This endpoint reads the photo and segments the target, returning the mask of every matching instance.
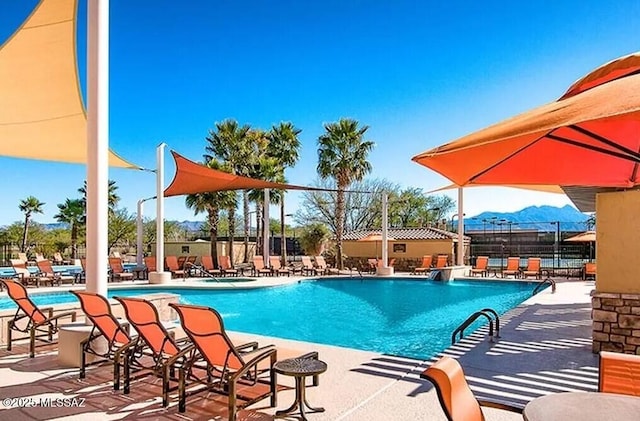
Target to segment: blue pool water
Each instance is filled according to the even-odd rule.
[[[179,294],[183,303],[206,305],[216,308],[222,315],[227,329],[258,334],[340,346],[419,358],[427,358],[449,346],[452,331],[472,313],[483,308],[490,307],[502,314],[531,296],[536,283],[514,282],[457,281],[447,283],[428,281],[352,279],[348,280],[324,280],[270,288],[217,291],[198,289],[161,288],[143,288],[109,291],[109,295],[135,295],[157,292],[167,292]],[[52,294],[31,294],[37,305],[77,301],[73,295],[63,292]],[[8,299],[0,299],[0,309],[13,308]]]

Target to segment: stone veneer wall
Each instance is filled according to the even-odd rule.
[[[592,295],[593,341],[593,352],[609,351],[640,355],[640,294],[620,293],[603,293],[594,291]]]

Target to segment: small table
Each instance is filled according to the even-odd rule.
[[[301,419],[306,421],[305,410],[305,406],[312,412],[324,412],[325,409],[320,407],[313,407],[306,401],[305,392],[306,388],[305,379],[308,376],[316,376],[328,370],[325,362],[312,358],[293,358],[276,362],[273,367],[274,372],[284,375],[295,377],[295,381],[296,395],[295,400],[291,406],[284,410],[280,410],[276,412],[276,417],[287,416],[299,408]]]
[[[607,393],[587,392],[568,392],[548,395],[534,399],[525,406],[523,414],[525,421],[601,421],[605,420],[626,421],[638,420],[640,412],[640,397]]]

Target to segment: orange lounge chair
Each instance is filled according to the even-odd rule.
[[[74,284],[75,277],[68,275],[64,275],[59,271],[54,271],[50,261],[46,259],[36,261],[36,263],[39,271],[38,276],[39,278],[46,279],[52,286],[55,284],[60,285],[64,281],[69,281]]]
[[[133,280],[134,274],[130,272],[126,272],[122,264],[122,260],[116,257],[108,258],[109,264],[111,280],[113,281],[116,280],[120,281],[123,280]]]
[[[170,303],[169,305],[177,311],[183,329],[192,342],[197,353],[195,358],[203,360],[207,363],[207,378],[215,379],[207,383],[208,389],[228,395],[229,420],[235,421],[238,409],[244,408],[265,398],[270,397],[270,406],[275,408],[277,400],[277,389],[276,378],[273,366],[277,359],[277,353],[275,347],[269,346],[258,348],[256,341],[242,346],[235,346],[227,335],[220,314],[212,308],[207,307]],[[185,369],[181,367],[179,379],[179,412],[185,412],[186,408],[185,393]],[[269,366],[268,370],[269,375],[268,380],[263,376],[266,372],[258,370],[258,364],[268,360]]]
[[[442,254],[438,255],[436,260],[435,269],[441,269],[447,267],[448,263],[448,258],[450,257],[446,254]]]
[[[267,275],[271,275],[273,271],[269,268],[265,267],[263,257],[261,256],[254,256],[253,259],[253,275],[259,277],[261,273],[262,274]]]
[[[339,274],[339,270],[336,268],[332,268],[328,266],[323,256],[319,255],[320,256],[315,256],[315,260],[317,272],[320,273],[320,272],[325,275],[335,274]]]
[[[521,272],[523,278],[527,279],[528,276],[533,276],[537,279],[541,279],[542,275],[541,274],[541,258],[532,257],[528,258],[527,268]]]
[[[180,264],[176,256],[165,256],[165,264],[169,271],[170,271],[173,278],[180,276],[184,279],[186,279],[186,272],[183,266],[182,267]],[[186,262],[186,257],[183,258],[182,265]]]
[[[189,342],[188,337],[180,340],[175,340],[175,335],[167,330],[160,320],[157,309],[149,300],[131,297],[113,297],[122,304],[127,319],[131,325],[138,333],[140,338],[146,345],[145,350],[149,350],[154,365],[148,368],[154,374],[162,377],[163,407],[168,406],[171,379],[175,368],[183,367],[185,363],[193,357],[192,350],[185,351],[180,349],[186,347]],[[126,395],[130,392],[130,377],[129,359],[125,359],[124,372],[124,383],[123,390]]]
[[[302,270],[303,274],[308,275],[312,275],[317,274],[317,271],[311,260],[310,256],[301,256]]]
[[[432,263],[433,257],[432,255],[425,255],[422,257],[422,261],[421,266],[415,268],[412,272],[414,274],[418,274],[422,273],[427,274],[430,272]]]
[[[184,264],[186,265],[185,269],[194,272],[196,275],[203,276],[213,277],[222,275],[222,271],[215,267],[213,259],[211,255],[202,255],[201,258],[201,264],[199,265],[195,264],[195,262],[192,263],[188,261]]]
[[[592,277],[595,281],[596,275],[596,263],[592,262],[587,262],[589,263],[585,263],[583,271],[583,279],[585,280],[590,277]]]
[[[12,347],[12,332],[16,331],[24,334],[28,333],[30,338],[29,353],[30,358],[33,358],[35,353],[35,343],[36,339],[47,343],[54,343],[53,336],[58,330],[58,320],[64,317],[70,317],[72,322],[76,320],[76,316],[75,312],[65,312],[54,315],[52,307],[42,308],[38,308],[29,297],[25,287],[19,282],[3,278],[0,282],[6,287],[8,296],[14,301],[18,308],[14,316],[7,324],[7,351],[11,351]]]
[[[238,276],[238,270],[236,269],[232,266],[230,256],[222,255],[223,256],[218,256],[219,265],[223,275],[225,276],[229,275],[234,276]]]
[[[599,360],[599,385],[598,390],[599,392],[620,394],[636,396],[640,397],[640,356],[602,351]]]
[[[272,273],[278,275],[285,274],[290,277],[291,271],[288,267],[283,267],[281,266],[280,257],[278,256],[270,256],[269,259],[269,264],[272,270]]]
[[[440,404],[446,416],[449,421],[485,421],[481,406],[491,407],[514,412],[522,413],[522,409],[503,403],[488,401],[481,401],[475,398],[466,380],[461,366],[456,360],[449,357],[443,357],[422,373],[420,377],[429,380],[435,386]]]
[[[512,275],[517,278],[519,276],[520,272],[520,258],[518,257],[508,257],[507,264],[506,268],[502,270],[502,277],[504,278],[505,276]]]
[[[480,274],[480,276],[487,276],[488,270],[488,265],[489,257],[487,256],[478,256],[476,259],[476,263],[474,267],[470,269],[470,276],[474,276],[476,274]]]
[[[108,300],[99,294],[83,291],[69,291],[79,299],[83,311],[93,326],[89,336],[81,342],[81,363],[79,377],[84,380],[86,373],[86,354],[91,354],[109,361],[113,364],[113,389],[118,391],[120,382],[120,367],[130,355],[136,355],[138,340],[131,338],[127,330],[113,314]]]

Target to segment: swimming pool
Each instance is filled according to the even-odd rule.
[[[441,282],[424,280],[375,280],[368,278],[363,281],[354,279],[342,280],[325,280],[258,289],[226,290],[171,288],[139,288],[110,290],[108,295],[135,295],[157,292],[179,293],[182,303],[205,305],[216,308],[222,315],[227,329],[264,335],[347,347],[384,353],[426,359],[449,346],[452,331],[473,312],[486,307],[493,308],[501,314],[529,298],[536,284],[528,282],[504,282],[470,281]],[[53,294],[31,294],[37,305],[77,301],[71,294],[62,292]],[[0,299],[0,309],[12,308],[7,299]]]

